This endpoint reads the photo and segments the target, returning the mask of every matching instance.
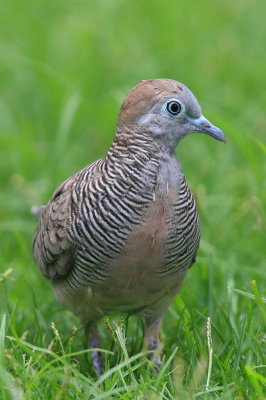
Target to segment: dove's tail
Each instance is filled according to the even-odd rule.
[[[43,206],[32,206],[31,208],[31,212],[35,217],[38,221],[39,220],[42,212],[45,207],[45,205],[41,205]]]

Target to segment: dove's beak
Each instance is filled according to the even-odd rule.
[[[202,133],[207,134],[216,139],[225,143],[226,143],[226,138],[222,130],[215,126],[202,115],[198,118],[189,118],[189,122],[195,127],[195,131],[193,132],[198,132]]]

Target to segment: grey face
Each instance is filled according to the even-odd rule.
[[[226,142],[224,133],[210,122],[202,115],[200,106],[193,94],[189,91],[183,94],[183,99],[172,97],[164,98],[153,106],[146,114],[140,117],[137,124],[147,131],[151,132],[154,137],[162,141],[174,146],[185,136],[191,133],[196,132],[207,134],[216,139],[221,141]]]

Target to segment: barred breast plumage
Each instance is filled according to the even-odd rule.
[[[142,82],[129,93],[121,108],[117,131],[112,145],[105,156],[72,176],[57,189],[49,203],[38,211],[39,223],[33,242],[33,254],[44,276],[51,280],[57,299],[67,308],[73,311],[88,328],[89,346],[98,347],[99,341],[95,325],[98,319],[113,311],[136,312],[144,319],[146,328],[144,342],[149,349],[157,347],[160,323],[163,313],[184,280],[187,271],[194,261],[199,243],[199,220],[194,198],[187,185],[174,151],[177,144],[182,137],[191,132],[203,132],[225,142],[223,133],[203,117],[195,97],[184,85],[172,80],[158,79]],[[99,352],[93,352],[93,360],[96,370],[100,373],[103,367]]]

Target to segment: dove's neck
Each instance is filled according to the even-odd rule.
[[[159,159],[159,165],[157,177],[157,187],[160,193],[164,194],[168,192],[169,188],[173,188],[174,190],[178,191],[180,182],[183,178],[182,170],[179,162],[175,154],[168,155],[164,153],[163,157]]]
[[[151,190],[157,189],[161,193],[166,193],[171,186],[178,189],[179,183],[183,176],[180,165],[175,153],[175,149],[167,147],[156,141],[152,140],[151,136],[144,133],[119,131],[115,137],[112,145],[104,158],[113,172],[120,170],[135,177],[137,179],[143,180]]]

